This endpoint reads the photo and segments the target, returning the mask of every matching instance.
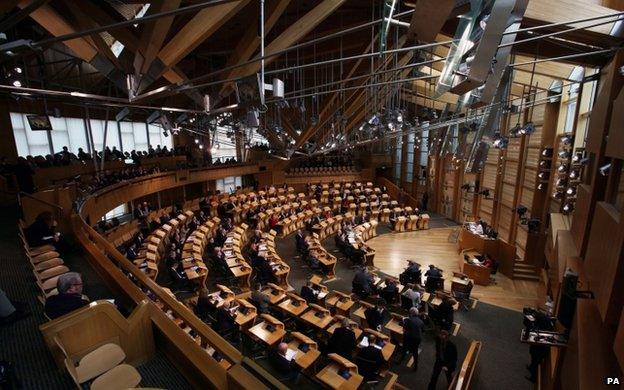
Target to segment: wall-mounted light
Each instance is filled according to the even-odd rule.
[[[599,168],[599,171],[602,176],[606,176],[609,174],[611,167],[611,163],[609,163],[604,165]]]
[[[566,190],[566,194],[570,196],[572,196],[576,194],[576,188],[574,187],[570,187]]]
[[[567,164],[561,164],[557,169],[558,172],[561,173],[566,173],[568,171],[568,167]]]
[[[566,215],[574,210],[574,205],[571,203],[566,203],[563,208],[563,211]]]

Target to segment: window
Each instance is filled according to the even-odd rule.
[[[18,155],[23,156],[45,155],[62,151],[63,146],[67,146],[70,152],[77,154],[80,147],[87,153],[91,150],[88,140],[88,131],[85,120],[80,118],[49,117],[53,130],[49,132],[45,131],[32,131],[29,126],[26,115],[22,113],[10,113],[14,137],[17,147]],[[133,150],[148,151],[147,130],[145,122],[121,122],[118,129],[117,121],[108,121],[106,146],[129,152]],[[94,144],[97,152],[102,152],[104,126],[106,122],[102,120],[92,119],[90,121]],[[152,126],[151,131],[152,143],[155,148],[158,144],[172,148],[172,136],[164,137],[160,127]]]
[[[14,135],[18,153],[21,156],[26,156],[30,155],[35,156],[40,155],[44,156],[52,152],[49,143],[47,131],[32,131],[26,117],[27,114],[17,113],[10,113],[11,122],[14,131]]]
[[[231,133],[230,129],[225,127],[219,126],[216,132],[215,137],[213,140],[213,146],[211,152],[213,163],[218,159],[224,160],[230,158],[236,158],[236,150],[235,141],[233,140],[234,136],[230,137]],[[261,136],[258,134],[259,138]]]
[[[118,206],[106,213],[104,217],[101,219],[106,220],[108,220],[113,218],[122,216],[128,213],[128,208],[126,203],[125,203]]]
[[[574,127],[576,110],[577,101],[576,100],[570,101],[567,104],[565,122],[564,127],[564,131],[567,132],[572,132]]]
[[[242,176],[233,176],[220,179],[216,179],[216,189],[222,193],[233,193],[238,186],[242,186]]]
[[[169,149],[173,147],[172,140],[172,136],[168,132],[168,136],[165,138],[162,127],[153,124],[149,124],[148,128],[149,134],[149,143],[155,150],[159,144],[163,149],[165,146]]]

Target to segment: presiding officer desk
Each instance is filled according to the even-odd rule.
[[[485,284],[489,284],[489,269],[480,265],[471,264],[465,260],[464,255],[472,258],[476,255],[489,255],[499,263],[498,271],[509,277],[513,275],[513,267],[516,256],[516,247],[498,238],[494,239],[489,237],[473,233],[467,229],[461,228],[458,241],[458,248],[460,252],[459,263],[460,268],[464,274],[468,275],[469,278],[474,279],[476,284]],[[482,283],[487,272],[487,283]]]

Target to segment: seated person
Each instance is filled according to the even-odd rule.
[[[359,246],[356,244],[353,248],[349,257],[352,263],[358,265],[364,265],[365,259],[367,252],[365,245]]]
[[[433,264],[429,264],[429,269],[424,273],[427,278],[425,287],[427,292],[434,292],[439,286],[440,282],[442,279],[442,271],[434,266]]]
[[[412,307],[419,308],[421,304],[422,294],[422,287],[415,285],[409,284],[407,288],[402,295],[403,299],[402,300],[404,303],[403,308],[408,310]],[[409,304],[405,304],[406,301]]]
[[[295,238],[297,252],[302,253],[304,252],[305,242],[305,237],[303,233],[299,228],[296,233]]]
[[[257,283],[254,288],[251,294],[251,301],[256,307],[259,314],[268,313],[269,309],[270,302],[270,297],[262,291],[262,285],[259,283]]]
[[[440,304],[434,311],[432,318],[437,325],[443,330],[450,331],[454,320],[454,310],[453,306],[457,303],[454,299],[445,296]]]
[[[29,246],[32,247],[36,247],[46,245],[53,245],[59,251],[60,237],[60,233],[56,232],[57,222],[53,217],[52,213],[48,211],[39,214],[31,225],[26,228],[24,234]]]
[[[194,311],[197,316],[205,322],[210,316],[214,314],[217,309],[215,305],[212,301],[211,296],[209,292],[206,288],[202,288],[199,293],[197,303]]]
[[[46,301],[44,310],[46,315],[51,319],[57,318],[89,304],[90,302],[84,298],[82,294],[83,288],[83,282],[80,274],[75,272],[69,272],[59,276],[57,283],[58,294],[50,296]]]
[[[394,280],[387,278],[385,282],[385,287],[381,290],[380,295],[388,304],[395,304],[398,298],[399,290]]]
[[[365,381],[370,381],[376,378],[384,362],[383,354],[380,348],[376,345],[377,339],[375,335],[371,334],[366,336],[368,340],[368,346],[361,348],[357,355],[356,363],[358,367],[358,372],[363,376]]]
[[[372,307],[366,309],[364,313],[367,324],[369,328],[374,329],[380,331],[384,323],[384,319],[386,311],[384,308],[386,304],[386,302],[382,300],[378,300],[376,304]]]
[[[365,268],[361,268],[354,276],[352,283],[353,292],[362,298],[366,298],[375,292],[374,281],[373,277]]]
[[[396,212],[392,211],[389,217],[390,227],[393,231],[395,228],[395,226],[398,220],[398,215]]]
[[[318,293],[313,287],[312,283],[308,280],[305,285],[301,287],[301,292],[300,294],[303,299],[305,299],[308,304],[313,303],[317,303],[317,299]]]
[[[229,301],[225,301],[217,311],[215,317],[215,330],[222,335],[227,334],[236,330],[237,326],[234,315],[231,312],[231,305]]]
[[[422,273],[420,269],[420,265],[416,263],[416,262],[412,260],[408,260],[408,267],[404,271],[404,272],[400,274],[399,279],[403,285],[410,284],[414,284],[412,283],[421,284],[422,282]]]
[[[280,342],[275,349],[271,349],[269,353],[269,360],[274,369],[278,371],[280,375],[286,376],[286,380],[297,382],[299,375],[299,370],[292,358],[290,360],[287,356],[288,344],[284,342]]]
[[[356,346],[356,339],[355,334],[351,327],[350,321],[346,318],[343,318],[341,322],[341,326],[335,329],[328,342],[328,353],[336,353],[349,360],[352,360],[353,351]]]

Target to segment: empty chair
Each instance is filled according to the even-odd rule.
[[[103,345],[92,351],[79,360],[78,365],[74,365],[74,363],[68,356],[65,360],[65,365],[75,383],[80,387],[81,384],[91,380],[111,370],[123,362],[126,356],[123,350],[117,344],[111,343]],[[56,342],[63,352],[67,356],[61,343],[57,339]],[[126,387],[132,387],[137,385],[135,384]]]
[[[95,379],[92,383],[90,387],[91,390],[121,390],[135,387],[140,383],[142,378],[137,370],[133,366],[126,364],[120,364]]]

